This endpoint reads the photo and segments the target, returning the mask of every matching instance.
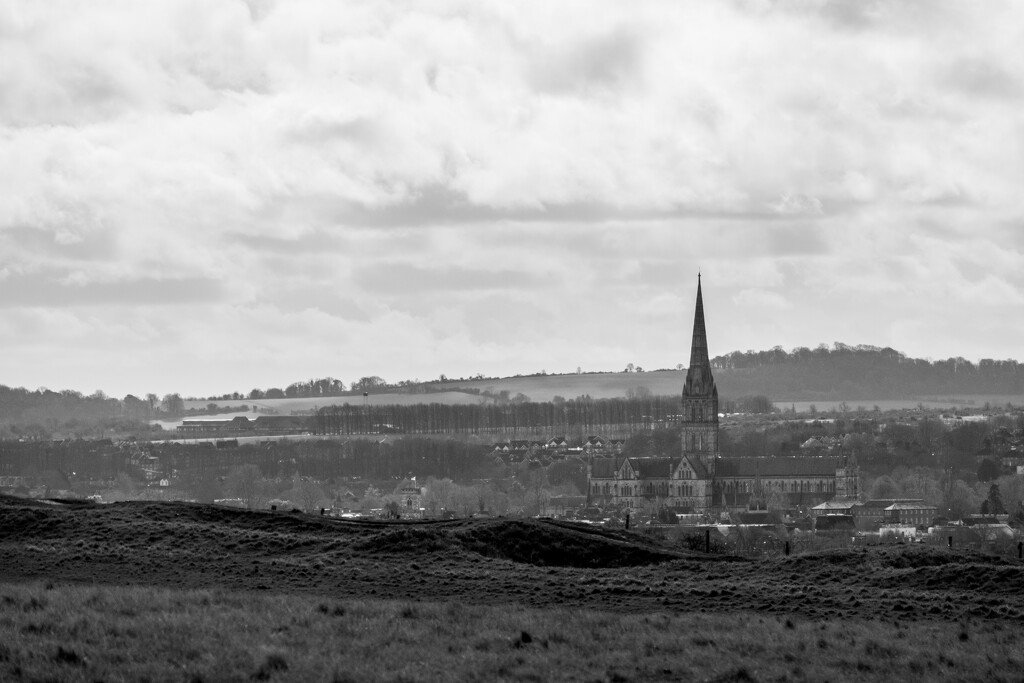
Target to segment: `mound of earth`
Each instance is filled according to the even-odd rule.
[[[387,554],[474,553],[485,557],[543,566],[607,568],[635,566],[677,559],[686,555],[642,536],[549,520],[484,519],[412,522],[391,522],[360,520],[340,520],[304,514],[260,512],[191,503],[127,502],[107,505],[19,504],[15,498],[0,507],[0,539],[13,541],[74,538],[81,542],[95,542],[122,534],[154,544],[212,542],[224,549],[267,552],[336,550],[348,544],[351,551],[368,555]]]
[[[756,561],[695,553],[635,533],[550,520],[485,519],[420,522],[345,521],[298,513],[256,512],[198,504],[140,502],[99,505],[30,501],[0,496],[0,581],[39,580],[298,593],[345,598],[376,598],[571,607],[633,612],[665,610],[795,614],[814,619],[877,618],[1010,620],[1024,625],[1024,562],[956,549],[903,545],[807,552],[782,559]]]
[[[584,525],[570,525],[549,520],[495,520],[472,520],[458,523],[400,526],[384,531],[357,544],[357,550],[373,552],[424,553],[447,551],[467,551],[486,557],[539,566],[610,568],[642,565],[678,559],[684,554],[635,535],[598,530]]]

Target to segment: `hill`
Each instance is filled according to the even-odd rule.
[[[304,413],[327,406],[349,404],[354,406],[446,404],[451,405],[526,400],[545,403],[560,396],[570,400],[584,395],[594,399],[619,398],[629,395],[679,396],[685,376],[681,370],[659,370],[647,372],[630,372],[476,378],[421,383],[406,381],[390,384],[378,377],[362,378],[346,391],[343,383],[330,379],[296,382],[284,390],[254,390],[248,396],[236,392],[219,398],[182,400],[179,395],[111,398],[99,392],[87,397],[73,391],[27,390],[0,386],[0,438],[94,437],[115,434],[145,435],[150,422],[173,428],[188,411],[207,413],[209,404],[215,404],[217,414],[227,417],[256,409],[283,414]],[[910,358],[890,348],[835,343],[832,347],[736,351],[711,360],[722,401],[765,395],[778,405],[815,402],[819,408],[844,402],[899,408],[919,402],[945,407],[961,403],[1024,404],[1024,366],[1014,360],[984,359],[976,363],[958,357],[939,361]]]

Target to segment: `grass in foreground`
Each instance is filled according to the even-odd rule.
[[[1003,622],[953,623],[876,621],[820,622],[745,614],[736,615],[660,613],[624,616],[595,611],[470,606],[448,603],[319,600],[310,597],[205,591],[176,591],[163,589],[0,584],[0,680],[121,681],[286,681],[575,680],[600,681],[699,680],[722,681],[1019,680],[1024,666],[1024,639],[1018,624]]]

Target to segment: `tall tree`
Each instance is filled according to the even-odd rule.
[[[997,483],[993,483],[990,487],[987,499],[986,500],[988,510],[988,514],[995,515],[999,515],[1006,514],[1006,510],[1001,497],[999,486]]]

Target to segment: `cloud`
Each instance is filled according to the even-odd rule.
[[[744,289],[733,297],[733,302],[742,307],[764,308],[776,310],[784,310],[791,309],[792,305],[781,293],[757,289]]]
[[[1012,100],[1019,99],[1024,85],[1019,78],[1010,72],[998,62],[984,59],[961,57],[943,69],[940,82],[944,85],[961,90],[967,95],[977,97],[987,97]]]
[[[429,291],[477,292],[491,290],[536,289],[545,285],[551,278],[524,270],[518,271],[496,264],[490,268],[472,268],[452,267],[428,268],[406,263],[392,263],[382,262],[370,267],[357,267],[352,278],[365,291],[390,295]]]
[[[0,367],[0,381],[37,383],[21,368],[62,339],[87,368],[109,355],[91,340],[132,323],[138,370],[209,337],[193,380],[211,394],[254,383],[224,327],[251,341],[242,355],[276,378],[315,373],[312,356],[332,367],[324,374],[445,374],[518,372],[633,361],[649,368],[684,361],[694,274],[704,271],[706,300],[717,301],[715,341],[725,350],[833,341],[900,343],[931,355],[1010,355],[1024,263],[1020,97],[1023,80],[1019,4],[868,0],[650,2],[634,7],[611,1],[575,0],[524,10],[499,3],[444,0],[411,7],[401,2],[223,2],[101,0],[90,4],[7,2],[0,6],[0,159],[0,304],[25,326],[0,328],[0,343],[14,350]],[[992,330],[987,337],[894,321],[941,314]],[[186,332],[164,321],[167,306],[178,306],[192,324]],[[560,322],[523,341],[501,330],[535,330],[538,318]],[[344,340],[333,353],[323,334]],[[580,341],[598,320],[603,332]]]
[[[0,278],[0,307],[66,307],[89,306],[140,306],[215,303],[222,298],[222,288],[220,283],[214,280],[199,278],[162,279],[139,277],[113,281],[84,281],[74,273],[35,273]]]

